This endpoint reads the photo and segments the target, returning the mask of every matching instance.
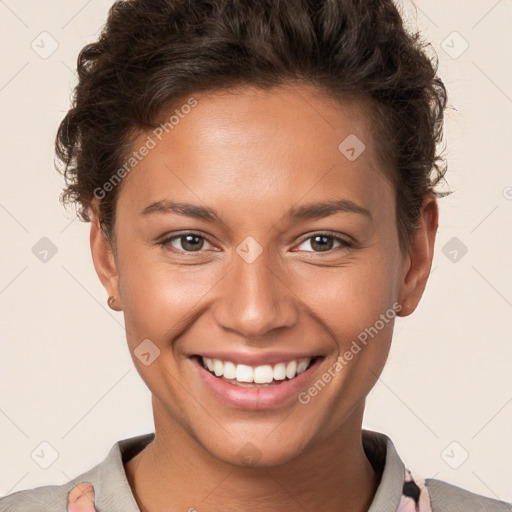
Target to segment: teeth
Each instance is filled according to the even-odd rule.
[[[290,361],[287,363],[278,363],[274,365],[265,365],[254,367],[242,364],[237,365],[229,361],[226,362],[216,359],[201,357],[203,364],[207,369],[218,377],[222,377],[244,383],[265,384],[270,383],[274,380],[281,381],[286,378],[291,379],[305,371],[311,362],[311,358]]]
[[[286,364],[284,363],[279,363],[274,366],[274,380],[284,380],[286,377]]]
[[[227,379],[235,379],[236,377],[236,366],[231,362],[226,362],[225,364],[224,362],[223,372],[223,376]]]
[[[236,372],[235,376],[236,380],[237,380],[241,382],[253,382],[253,371],[252,367],[246,365],[240,364],[236,366]],[[223,367],[223,363],[219,360],[214,360],[214,362],[219,362]]]
[[[214,368],[213,359],[207,358],[203,358],[203,362],[206,362],[207,367],[212,373],[214,370]]]
[[[220,360],[216,359],[214,359],[213,362],[213,370],[216,376],[221,376],[223,373],[223,364]]]
[[[265,365],[263,366],[259,366],[254,369],[254,374],[253,383],[271,383],[274,377],[273,367],[269,365]]]
[[[286,376],[288,379],[292,379],[296,375],[297,371],[297,362],[295,361],[290,361],[286,367]]]
[[[304,360],[297,364],[297,374],[299,374],[305,371],[309,363],[308,363]]]

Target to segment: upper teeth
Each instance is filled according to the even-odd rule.
[[[236,381],[260,384],[272,382],[274,380],[284,380],[285,378],[292,379],[297,375],[305,371],[311,360],[311,358],[290,361],[286,363],[278,363],[274,365],[265,365],[254,367],[242,364],[235,364],[229,361],[223,361],[206,357],[202,357],[203,364],[212,372],[219,377],[223,376],[227,379],[236,379]]]

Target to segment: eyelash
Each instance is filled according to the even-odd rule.
[[[317,254],[332,254],[334,251],[353,247],[352,242],[340,237],[337,233],[326,231],[321,232],[317,232],[304,238],[300,241],[299,246],[306,241],[314,238],[318,236],[323,236],[328,237],[340,243],[340,246],[332,248],[327,251],[305,251],[305,252]],[[169,250],[173,250],[179,253],[195,254],[203,252],[202,250],[194,251],[187,251],[174,248],[169,244],[173,241],[184,237],[188,235],[196,236],[206,241],[212,245],[208,238],[200,233],[190,232],[186,232],[168,237],[157,244]]]

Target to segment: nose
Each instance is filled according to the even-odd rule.
[[[264,251],[255,260],[249,263],[235,253],[231,269],[222,280],[220,294],[216,302],[213,314],[218,325],[229,331],[235,331],[240,335],[246,338],[260,339],[272,331],[279,328],[291,327],[297,322],[298,314],[298,306],[295,295],[283,278],[274,257]]]

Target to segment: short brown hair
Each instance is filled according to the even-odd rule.
[[[98,41],[84,46],[78,58],[78,84],[74,91],[72,106],[59,126],[56,140],[57,168],[64,175],[66,186],[60,200],[78,205],[78,217],[89,222],[88,211],[97,188],[103,186],[119,168],[130,148],[130,134],[153,127],[159,114],[179,99],[195,92],[249,85],[265,88],[296,82],[314,85],[334,97],[355,96],[370,104],[382,161],[392,165],[396,194],[397,224],[401,246],[405,248],[417,225],[423,200],[445,175],[446,163],[436,152],[443,135],[443,120],[447,97],[443,82],[436,76],[437,62],[428,57],[419,33],[407,33],[393,0],[127,0],[114,3]],[[114,187],[100,202],[100,221],[107,238],[114,240],[115,206],[120,187]]]

